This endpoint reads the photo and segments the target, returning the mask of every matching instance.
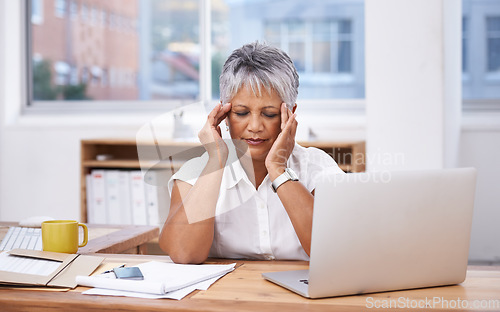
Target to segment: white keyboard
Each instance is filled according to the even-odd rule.
[[[10,227],[7,233],[3,239],[0,244],[0,251],[9,251],[16,248],[34,250],[42,250],[42,245],[41,228],[17,227]]]

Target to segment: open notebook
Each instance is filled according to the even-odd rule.
[[[19,249],[38,250],[42,251],[42,245],[41,228],[20,227],[14,226],[16,227],[10,227],[7,233],[3,239],[0,244],[0,251],[8,251],[19,248]]]

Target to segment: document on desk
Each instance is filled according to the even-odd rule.
[[[153,261],[137,265],[141,270],[145,280],[134,280],[116,279],[113,274],[105,274],[98,276],[77,276],[77,283],[82,286],[93,287],[111,290],[124,291],[134,293],[129,295],[139,296],[140,294],[159,295],[165,295],[182,289],[189,291],[186,295],[198,287],[202,287],[204,285],[197,285],[198,283],[211,280],[214,282],[221,277],[234,269],[235,263],[226,265],[187,265]],[[192,289],[183,289],[192,286],[197,286]]]
[[[163,295],[160,295],[144,293],[125,291],[107,289],[99,288],[93,288],[85,291],[81,294],[92,295],[120,296],[130,297],[152,299],[171,299],[180,300],[195,290],[206,290],[216,281],[224,275],[216,277],[187,287],[182,288],[178,290],[169,292]]]
[[[15,249],[8,252],[4,252],[0,253],[0,284],[5,285],[28,286],[45,286],[52,287],[73,288],[77,286],[75,279],[77,275],[90,275],[100,264],[104,259],[103,257],[73,254],[68,254],[35,250]]]

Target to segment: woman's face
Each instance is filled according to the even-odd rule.
[[[231,138],[234,140],[241,140],[247,144],[251,156],[253,160],[260,160],[264,161],[273,144],[281,131],[281,107],[282,101],[279,95],[273,90],[269,94],[264,88],[260,96],[256,96],[249,87],[243,86],[230,102],[232,104],[231,109],[228,115],[228,122]]]

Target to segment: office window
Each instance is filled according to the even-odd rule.
[[[80,83],[79,78],[78,72],[78,68],[72,65],[70,71],[69,84],[74,85],[78,85]]]
[[[494,17],[487,17],[487,66],[488,72],[495,72],[500,73],[500,16],[496,16]]]
[[[337,71],[347,73],[351,72],[352,68],[352,38],[352,22],[349,20],[342,20],[335,23],[331,23],[338,28],[338,33],[335,33],[336,37],[333,41],[333,44],[338,46],[337,67]]]
[[[101,27],[105,27],[106,25],[107,16],[107,12],[103,9],[100,11],[100,15],[99,17],[100,21],[100,25]]]
[[[67,0],[53,0],[54,2],[54,13],[56,17],[63,18],[65,17],[67,9]]]
[[[56,74],[55,77],[55,84],[58,85],[63,86],[67,84],[68,82],[69,76],[71,69],[71,67],[66,63],[61,61],[54,63],[54,70]]]
[[[93,85],[97,85],[100,84],[102,72],[101,68],[97,66],[92,66],[91,70],[91,74],[92,78],[91,82]]]
[[[87,67],[83,67],[81,71],[82,71],[81,76],[81,80],[82,84],[86,85],[88,83],[89,79],[89,71]]]
[[[199,98],[199,60],[200,56],[199,35],[199,0],[154,0],[86,1],[48,0],[58,18],[50,21],[50,26],[31,23],[31,54],[41,56],[43,62],[49,64],[50,70],[33,75],[32,90],[40,90],[32,94],[34,102],[41,100],[66,100],[64,87],[76,83],[84,85],[86,94],[80,93],[80,97],[70,96],[71,100],[96,100],[100,101],[113,100],[175,100],[179,99],[194,100]],[[43,0],[32,0],[33,16],[37,16],[38,8]],[[67,64],[67,68],[72,69],[62,71],[61,63]],[[42,82],[48,79],[54,83],[48,85]],[[41,68],[32,65],[31,67],[34,72]],[[44,90],[52,96],[43,95]],[[64,14],[69,5],[69,14]],[[45,86],[41,90],[36,84]]]
[[[97,25],[99,20],[99,9],[94,6],[94,7],[91,8],[91,22],[93,25]]]
[[[468,39],[467,37],[469,24],[468,26],[469,19],[463,16],[462,21],[462,71],[464,74],[468,72],[468,62],[467,64],[468,56]]]
[[[72,0],[70,3],[70,15],[72,20],[74,20],[78,19],[78,15],[79,11],[78,4],[76,1],[77,0]]]
[[[29,105],[42,105],[47,101],[58,101],[63,105],[66,100],[121,101],[158,101],[176,103],[190,103],[194,101],[219,98],[219,76],[223,63],[232,50],[248,42],[264,41],[282,48],[292,57],[300,76],[300,99],[364,98],[364,0],[314,0],[306,2],[300,0],[280,1],[240,0],[131,0],[109,1],[87,0],[46,0],[45,8],[55,12],[49,23],[41,24],[31,22],[30,48],[32,57],[37,54],[45,68],[31,63],[32,76],[32,100]],[[200,20],[202,4],[210,5],[211,22]],[[205,29],[211,29],[211,41],[201,40]],[[199,75],[203,68],[212,70],[208,80]],[[43,0],[31,0],[32,7],[42,6]],[[200,23],[205,23],[200,29]]]
[[[31,5],[31,23],[34,24],[42,24],[43,22],[43,0],[32,0]]]
[[[108,16],[109,16],[108,21],[108,25],[109,29],[114,29],[115,27],[115,14],[111,12],[110,12]]]
[[[85,21],[85,23],[88,19],[88,8],[87,4],[83,3],[81,5],[81,21]]]
[[[273,22],[266,22],[264,39],[268,42],[289,52],[290,56],[299,72],[312,73],[351,73],[352,67],[352,52],[351,45],[353,40],[350,26],[352,22],[349,20],[332,20],[328,21],[311,22],[311,21],[290,22],[286,21],[281,23]],[[283,29],[283,33],[279,34],[273,29]]]
[[[364,1],[354,0],[312,0],[266,1],[244,0],[239,1],[219,0],[212,2],[212,51],[215,56],[212,62],[213,80],[212,89],[214,98],[218,93],[218,77],[222,63],[231,51],[245,43],[260,40],[279,47],[288,53],[298,70],[300,78],[299,99],[303,100],[351,98],[364,98]]]
[[[462,96],[464,100],[464,107],[468,109],[500,109],[500,1],[480,0],[462,0],[463,13],[462,26],[463,37],[462,40],[462,70],[463,74],[462,85]]]

